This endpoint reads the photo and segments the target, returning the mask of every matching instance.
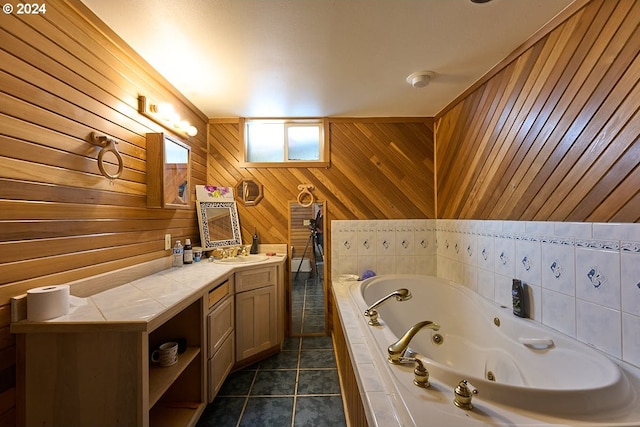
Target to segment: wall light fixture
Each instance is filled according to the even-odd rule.
[[[140,113],[172,131],[190,136],[194,136],[198,134],[198,129],[185,120],[182,120],[171,104],[167,103],[163,103],[155,104],[148,100],[146,96],[140,95],[138,99],[138,109]]]

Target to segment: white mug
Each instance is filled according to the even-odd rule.
[[[168,342],[160,345],[159,348],[153,351],[151,357],[151,361],[155,363],[159,363],[159,365],[164,367],[174,365],[178,360],[178,342]]]

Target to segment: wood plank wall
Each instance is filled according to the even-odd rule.
[[[424,118],[364,119],[330,119],[331,166],[326,168],[240,168],[243,154],[239,133],[239,119],[211,119],[209,127],[209,162],[207,182],[212,185],[234,186],[242,179],[252,179],[263,185],[264,197],[257,206],[245,207],[239,204],[238,208],[243,241],[248,244],[256,226],[262,243],[288,243],[289,202],[297,199],[299,183],[313,184],[316,200],[326,201],[327,230],[324,230],[326,259],[330,261],[330,221],[341,219],[379,219],[434,218],[434,173],[433,120]]]
[[[438,218],[622,222],[640,222],[640,216],[640,69],[640,2],[633,0],[593,0],[531,46],[461,101],[438,115],[436,129]]]
[[[172,103],[180,115],[199,128],[199,136],[188,139],[193,154],[191,194],[195,197],[194,184],[205,184],[207,159],[207,118],[169,84],[116,35],[78,1],[48,0],[46,14],[38,16],[3,15],[0,30],[0,426],[15,425],[15,341],[9,330],[9,298],[33,287],[63,283],[151,260],[167,257],[170,252],[164,250],[164,233],[171,233],[174,238],[199,240],[195,210],[146,209],[145,132],[163,132],[161,127],[137,113],[137,96],[142,93]],[[85,141],[92,131],[116,138],[124,160],[124,174],[112,183],[100,174],[96,163],[97,149]]]

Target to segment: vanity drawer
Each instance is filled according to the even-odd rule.
[[[275,266],[269,266],[252,269],[249,269],[237,272],[235,274],[236,293],[272,285],[275,286],[277,281],[277,271]]]
[[[235,315],[234,310],[233,297],[229,296],[215,307],[207,316],[208,330],[208,357],[212,357],[214,354],[220,347],[227,336],[233,333]]]
[[[208,387],[208,396],[209,402],[212,402],[220,388],[226,379],[234,364],[235,360],[235,356],[234,351],[235,347],[233,334],[231,334],[223,341],[218,351],[208,361],[209,382]]]
[[[208,295],[208,308],[210,309],[230,293],[230,285],[228,280],[209,292]]]

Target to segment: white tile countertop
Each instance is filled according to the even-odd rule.
[[[14,333],[41,331],[52,328],[61,328],[66,329],[72,327],[76,330],[82,327],[103,327],[148,330],[153,329],[152,325],[162,321],[162,318],[202,297],[208,286],[225,280],[236,271],[262,266],[281,263],[286,259],[286,255],[280,253],[269,257],[265,260],[245,265],[210,262],[205,260],[178,268],[173,267],[83,298],[73,296],[73,287],[71,293],[69,314],[55,318],[38,322],[23,320],[12,323],[10,330]]]

